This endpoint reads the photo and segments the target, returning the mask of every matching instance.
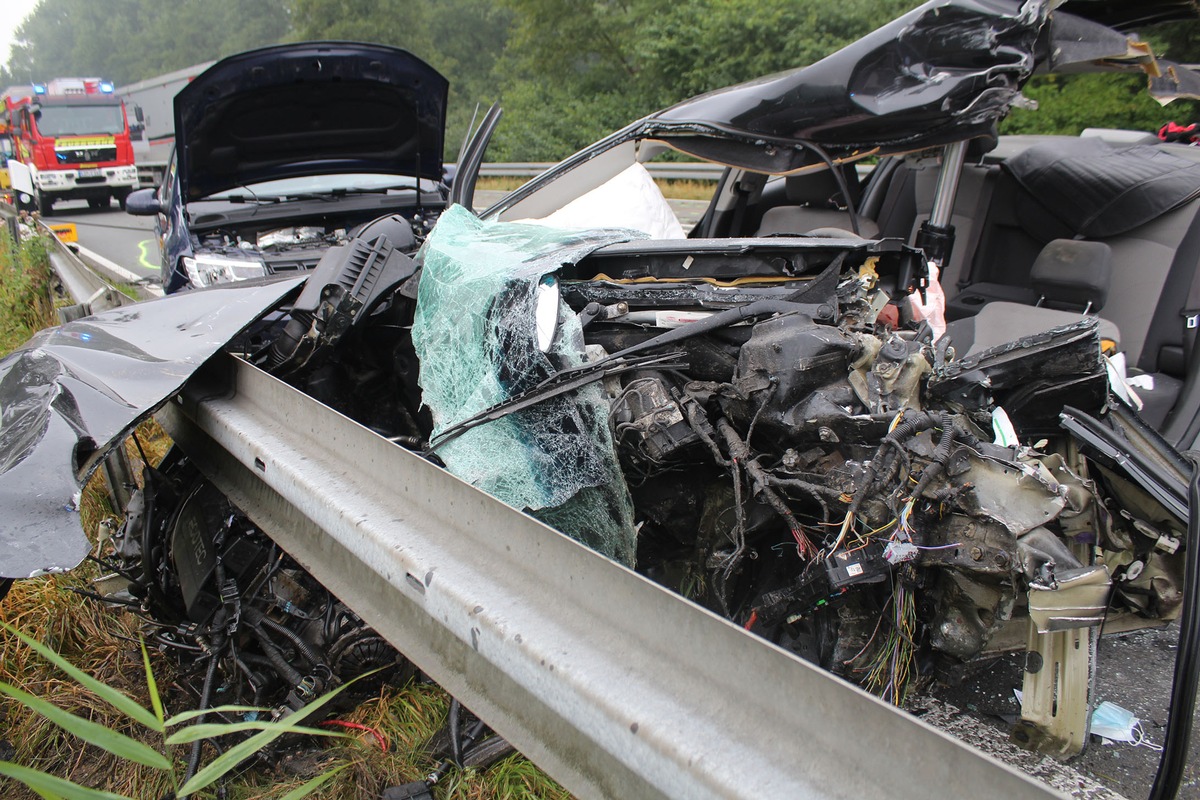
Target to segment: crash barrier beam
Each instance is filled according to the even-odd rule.
[[[704,163],[669,162],[645,164],[652,177],[663,179],[684,180],[718,180],[724,170],[724,166]],[[556,162],[494,162],[482,164],[479,175],[482,177],[519,177],[526,178],[535,176],[554,166]],[[145,188],[157,186],[161,183],[167,164],[163,162],[144,162],[138,164],[139,186]],[[454,163],[445,165],[453,168]]]
[[[657,179],[670,180],[718,181],[726,168],[722,165],[707,163],[677,162],[651,162],[644,165],[652,177]],[[480,177],[533,177],[540,174],[556,164],[551,162],[492,162],[481,165]],[[860,178],[868,174],[874,165],[870,164],[857,166]]]
[[[511,508],[243,361],[221,354],[157,415],[186,453],[251,519],[411,660],[575,795],[585,798],[887,798],[925,800],[932,789],[940,796],[1028,798],[1063,797],[1048,787],[760,639]]]
[[[653,178],[675,180],[706,180],[715,181],[720,178],[725,168],[717,164],[677,162],[652,162],[644,165]],[[482,164],[479,173],[481,177],[532,177],[540,174],[556,164],[549,162],[493,162]]]
[[[137,302],[113,286],[89,267],[64,243],[57,236],[44,220],[39,220],[37,224],[47,236],[48,252],[51,268],[76,307],[71,309],[60,309],[60,318],[65,321]],[[19,216],[16,208],[10,204],[0,203],[0,215],[5,218],[15,239],[19,237],[16,222]]]
[[[726,168],[719,164],[682,162],[653,162],[644,165],[652,176],[657,179],[672,180],[718,181]],[[482,165],[479,173],[480,177],[513,177],[530,178],[540,174],[558,162],[491,162]],[[166,162],[146,162],[138,165],[139,175],[139,185],[144,188],[160,185],[166,166]],[[447,167],[456,166],[451,163]]]

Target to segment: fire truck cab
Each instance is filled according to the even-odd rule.
[[[19,200],[49,216],[56,201],[67,199],[86,199],[92,208],[104,208],[115,198],[123,206],[127,195],[137,187],[138,179],[131,145],[129,125],[123,101],[113,93],[113,84],[98,78],[59,78],[44,84],[8,88],[4,93],[3,122],[8,126],[13,152],[9,159],[10,175]]]

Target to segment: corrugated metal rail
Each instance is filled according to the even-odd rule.
[[[645,165],[654,178],[680,180],[718,180],[723,172],[724,167],[715,164],[703,163],[692,163],[656,162]],[[480,175],[484,177],[534,177],[552,166],[556,162],[494,162],[482,164]],[[167,165],[161,161],[143,161],[138,163],[140,186],[145,187],[157,185]]]
[[[724,166],[709,163],[669,162],[653,162],[645,165],[647,169],[654,178],[676,180],[718,180],[724,170]],[[501,177],[505,176],[524,177],[532,177],[541,173],[555,164],[550,162],[513,162],[509,163],[494,162],[483,164],[480,170],[481,177]]]
[[[270,535],[419,666],[574,793],[583,798],[905,798],[1002,796],[1008,799],[1059,797],[1053,790],[749,634],[490,497],[246,363],[221,355],[158,415],[165,426],[202,469]]]
[[[39,220],[37,224],[40,230],[47,235],[50,243],[48,253],[52,269],[75,306],[71,309],[60,309],[60,316],[71,319],[137,302],[124,294],[90,268],[71,250],[53,234],[43,221]],[[13,222],[18,216],[17,210],[9,204],[0,203],[0,213],[16,236]]]

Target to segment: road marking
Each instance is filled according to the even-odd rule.
[[[148,261],[148,256],[147,245],[157,241],[153,239],[141,240],[138,245],[139,251],[139,265],[147,269],[160,271],[162,267],[158,264],[153,264]]]
[[[136,283],[140,285],[148,292],[158,297],[163,296],[163,289],[159,286],[145,283],[146,277],[139,275],[84,247],[79,246],[78,251],[81,256],[97,265],[120,280],[130,283]]]

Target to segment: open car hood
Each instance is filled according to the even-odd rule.
[[[313,42],[272,46],[219,60],[176,95],[174,109],[179,175],[184,199],[189,201],[241,185],[272,179],[336,173],[371,172],[441,179],[448,82],[438,71],[407,51],[382,45],[344,42]]]
[[[1150,77],[1150,93],[1164,100],[1200,94],[1200,79],[1188,70],[1155,58],[1144,43],[1108,25],[1124,28],[1196,15],[1191,4],[1152,1],[1127,10],[1118,4],[1078,0],[1057,6],[1049,0],[933,0],[814,64],[695,97],[648,117],[637,125],[637,137],[657,139],[695,157],[761,172],[781,174],[824,163],[812,144],[837,161],[900,153],[996,134],[996,125],[1019,98],[1020,87],[1037,71],[1142,70]]]

